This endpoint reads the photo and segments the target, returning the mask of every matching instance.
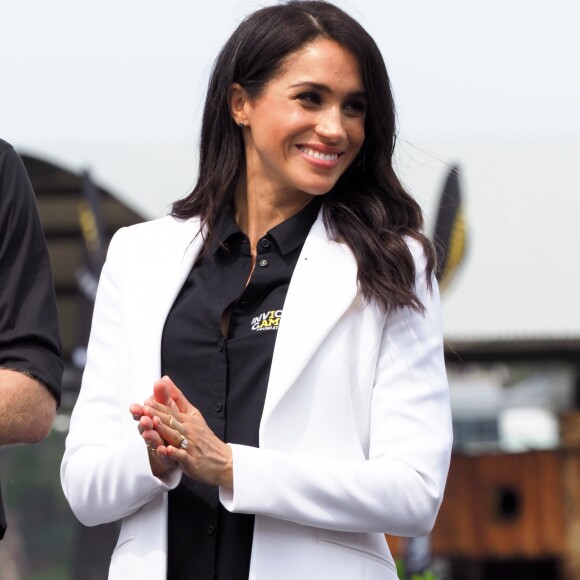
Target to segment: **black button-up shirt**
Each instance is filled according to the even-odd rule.
[[[48,253],[32,187],[21,159],[9,144],[0,139],[0,366],[28,374],[47,387],[58,402],[60,401],[63,366],[55,293]]]
[[[56,399],[60,402],[63,367],[55,295],[48,253],[32,187],[21,159],[9,144],[0,139],[0,366],[30,375],[47,387]],[[0,492],[0,539],[2,539],[6,525]]]
[[[316,198],[301,211],[268,232],[258,243],[256,265],[249,281],[252,260],[248,237],[240,231],[230,208],[223,212],[215,227],[217,236],[222,243],[212,243],[207,251],[203,252],[191,271],[167,318],[162,339],[162,372],[172,378],[192,404],[199,409],[211,429],[223,441],[253,446],[259,446],[259,426],[263,409],[278,326],[283,316],[283,306],[293,271],[305,240],[320,208],[320,199]],[[229,513],[219,502],[217,487],[201,484],[185,476],[180,485],[169,494],[168,547],[168,580],[192,579],[248,580],[254,521],[254,515]]]

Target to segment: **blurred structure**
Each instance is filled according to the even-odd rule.
[[[534,341],[503,341],[446,345],[451,388],[455,441],[455,448],[444,502],[432,538],[433,553],[453,561],[454,578],[464,580],[501,579],[575,580],[580,578],[580,415],[577,410],[580,369],[580,341],[561,341],[548,337]]]
[[[84,352],[88,339],[94,298],[99,275],[110,239],[117,229],[144,221],[144,217],[125,205],[104,189],[93,184],[87,172],[78,175],[42,159],[21,154],[35,191],[48,245],[55,283],[65,362],[63,409],[72,409],[80,384],[80,379],[84,365]]]

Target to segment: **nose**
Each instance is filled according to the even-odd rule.
[[[321,112],[317,123],[316,130],[317,134],[324,140],[333,143],[338,143],[346,137],[346,131],[344,126],[342,112],[340,107],[329,107]]]

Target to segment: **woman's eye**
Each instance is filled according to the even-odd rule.
[[[320,96],[315,93],[303,93],[297,96],[297,98],[304,103],[309,104],[317,104],[317,105],[321,103],[321,100]]]
[[[345,109],[352,114],[357,114],[357,115],[365,113],[367,109],[367,105],[366,101],[362,100],[354,100],[356,101],[351,101],[345,104]]]

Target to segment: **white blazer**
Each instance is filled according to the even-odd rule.
[[[229,511],[256,514],[250,580],[387,580],[397,578],[394,563],[382,533],[414,537],[430,532],[441,502],[449,464],[452,438],[448,390],[443,358],[441,318],[437,288],[430,295],[424,286],[424,256],[417,242],[409,242],[417,267],[416,290],[427,311],[423,317],[407,308],[386,316],[378,306],[365,303],[357,291],[356,262],[346,245],[330,241],[320,215],[306,240],[290,284],[277,337],[259,436],[260,448],[233,445],[234,493],[220,490],[220,501]],[[177,468],[163,481],[151,475],[146,448],[127,407],[151,395],[154,381],[160,377],[160,344],[165,319],[202,246],[198,220],[179,221],[170,217],[120,230],[112,240],[99,286],[81,393],[73,413],[61,471],[63,489],[77,518],[86,526],[123,519],[119,540],[111,560],[110,580],[166,578],[167,520],[167,491],[177,486],[182,474]]]

